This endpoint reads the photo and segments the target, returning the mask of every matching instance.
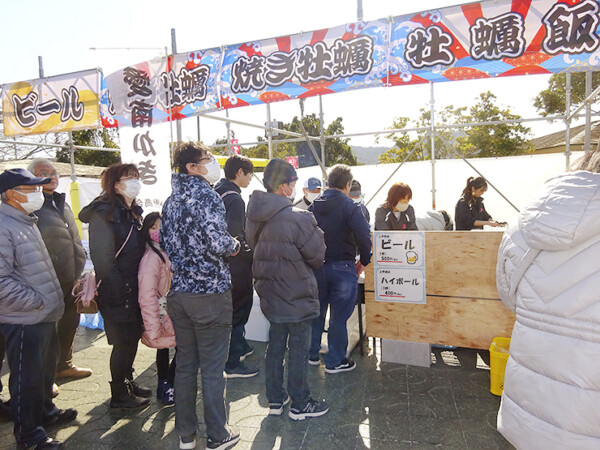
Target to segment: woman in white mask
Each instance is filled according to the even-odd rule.
[[[98,306],[103,318],[108,343],[113,346],[110,358],[111,386],[111,409],[130,410],[142,408],[148,405],[152,391],[137,384],[133,379],[133,365],[143,328],[143,324],[138,299],[138,268],[145,251],[145,243],[141,230],[142,209],[135,200],[140,192],[141,186],[138,168],[132,164],[113,164],[103,174],[101,182],[103,193],[81,211],[79,217],[82,222],[89,223],[89,239],[90,255],[94,266],[97,282],[101,282],[98,289]]]
[[[375,230],[417,230],[414,208],[409,204],[412,197],[412,191],[410,187],[403,183],[395,183],[389,190],[386,201],[376,210],[375,217]]]

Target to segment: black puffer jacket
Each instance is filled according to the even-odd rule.
[[[276,323],[297,322],[314,318],[319,315],[318,287],[312,270],[323,266],[325,251],[324,236],[312,213],[294,208],[288,198],[272,193],[254,191],[248,203],[246,234],[249,244],[254,250],[254,258],[252,270],[255,281],[255,288],[260,297],[261,309],[268,320]],[[263,227],[257,242],[257,231]]]
[[[97,281],[102,280],[99,290],[99,309],[105,319],[117,322],[142,321],[138,299],[138,270],[141,259],[145,251],[145,245],[141,232],[141,222],[133,217],[131,210],[122,203],[118,203],[112,212],[112,217],[109,217],[110,209],[110,204],[97,197],[93,202],[84,208],[79,215],[80,220],[85,223],[89,223],[90,255],[94,265]],[[133,229],[129,240],[116,260],[114,256],[126,239],[133,224]],[[141,208],[136,206],[137,212],[141,216]]]
[[[64,296],[71,291],[74,283],[80,276],[85,265],[86,256],[79,235],[74,216],[70,208],[65,202],[65,194],[54,192],[50,194],[44,193],[44,203],[41,209],[34,213],[38,218],[37,224],[49,254]]]

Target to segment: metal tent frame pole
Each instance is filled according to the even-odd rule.
[[[566,99],[565,120],[564,118],[566,128],[565,133],[565,170],[569,171],[570,167],[570,157],[571,153],[570,148],[570,143],[571,135],[570,131],[571,120],[569,116],[569,112],[571,107],[571,73],[567,71],[566,78]]]
[[[434,86],[433,82],[430,82],[430,136],[431,158],[432,184],[431,194],[432,196],[432,207],[435,211],[436,207],[436,188],[435,165],[436,160],[435,151],[435,107]]]

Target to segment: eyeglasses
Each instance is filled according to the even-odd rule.
[[[213,155],[209,153],[208,156],[198,159],[198,163],[202,161],[209,161],[214,160],[214,156]]]
[[[57,172],[57,171],[54,171],[50,172],[43,172],[39,173],[39,176],[42,177],[51,177],[60,178],[60,173]]]

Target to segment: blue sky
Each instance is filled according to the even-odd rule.
[[[300,2],[265,0],[177,1],[148,1],[108,0],[93,2],[84,0],[20,1],[11,0],[2,5],[3,24],[0,28],[3,62],[0,66],[0,84],[38,78],[38,55],[43,57],[45,75],[49,76],[98,67],[108,74],[128,64],[144,61],[160,54],[166,45],[171,50],[171,27],[176,29],[178,53],[330,27],[356,21],[357,5],[356,0],[304,0]],[[402,116],[417,117],[420,108],[428,107],[430,87],[418,86],[373,89],[323,96],[323,102],[326,124],[342,115],[346,133],[354,133],[378,130],[391,126],[394,117]],[[436,106],[471,106],[480,92],[491,90],[498,98],[500,104],[525,117],[536,116],[531,99],[547,85],[548,75],[435,84]],[[417,2],[402,0],[363,0],[364,20],[375,19],[465,3],[458,0],[424,0]],[[263,105],[230,111],[230,118],[262,124],[266,121],[266,109]],[[297,100],[272,104],[271,109],[273,119],[289,121],[300,112]],[[210,143],[226,134],[224,123],[202,118],[201,133],[203,141]],[[241,142],[253,141],[261,131],[240,126],[232,126]],[[196,119],[189,119],[183,122],[183,138],[196,138]],[[537,135],[565,128],[558,123],[551,127],[544,122],[532,127]],[[318,113],[318,100],[310,99],[306,102],[305,113]],[[353,145],[373,145],[374,137],[352,139]],[[92,48],[117,48],[113,50],[89,50]]]

